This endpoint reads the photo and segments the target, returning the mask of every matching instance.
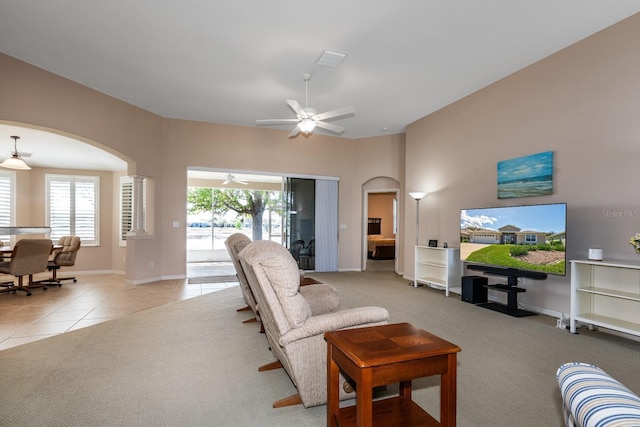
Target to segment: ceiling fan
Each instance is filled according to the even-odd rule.
[[[258,126],[296,123],[296,126],[289,135],[289,139],[295,137],[301,132],[308,136],[316,127],[324,129],[336,134],[341,134],[346,128],[330,123],[326,121],[355,115],[355,108],[351,106],[341,108],[318,114],[316,110],[308,106],[308,82],[311,78],[311,73],[306,73],[302,76],[305,83],[305,105],[304,109],[296,100],[286,100],[286,102],[296,115],[296,119],[265,119],[255,121]]]
[[[235,183],[245,185],[249,184],[247,183],[249,182],[245,180],[240,178],[236,178],[235,176],[230,173],[228,175],[227,173],[226,179],[223,183],[223,185],[226,185],[230,183]]]

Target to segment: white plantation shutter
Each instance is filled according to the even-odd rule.
[[[120,205],[120,246],[126,246],[126,234],[131,230],[132,226],[133,191],[133,185],[132,180],[128,177],[122,177],[121,179],[120,192],[121,190]]]
[[[120,247],[126,247],[127,234],[136,226],[138,230],[151,231],[148,227],[152,227],[153,222],[148,215],[147,205],[149,198],[148,193],[153,187],[153,182],[151,178],[136,176],[142,181],[141,196],[141,224],[134,224],[134,201],[136,197],[136,187],[134,183],[134,177],[130,176],[124,176],[120,178]],[[147,184],[151,181],[150,185]]]
[[[12,220],[13,216],[12,206],[14,206],[14,173],[7,171],[0,171],[0,226],[10,226],[14,224]],[[0,235],[0,240],[5,244],[9,244],[11,236],[5,235]]]
[[[82,241],[89,243],[92,241],[97,244],[97,230],[96,226],[97,210],[97,201],[96,197],[97,189],[97,182],[93,180],[89,181],[81,179],[75,179],[75,192],[74,205],[75,209],[74,216],[75,229],[72,234],[80,237]]]
[[[98,223],[99,177],[90,176],[47,175],[46,177],[47,185],[47,216],[48,224],[51,228],[51,239],[55,241],[64,236],[75,235],[80,237],[84,245],[99,245]]]
[[[72,216],[71,207],[71,178],[56,177],[49,179],[48,186],[49,226],[51,227],[51,236],[52,240],[56,241],[61,237],[71,235],[71,220]]]

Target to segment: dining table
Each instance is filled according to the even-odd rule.
[[[2,245],[4,246],[0,246],[0,261],[8,261],[10,257],[11,258],[13,251],[13,247],[8,245]],[[63,246],[58,244],[53,244],[52,247],[51,254],[57,253],[63,249]]]
[[[49,234],[51,231],[51,227],[45,226],[0,226],[0,235],[9,235],[32,234]]]

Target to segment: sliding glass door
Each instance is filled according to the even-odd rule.
[[[284,210],[283,215],[285,234],[285,243],[300,267],[305,270],[326,271],[337,271],[337,249],[338,215],[337,203],[338,197],[338,181],[315,179],[286,177],[284,184]]]
[[[299,267],[306,270],[315,270],[315,180],[310,179],[285,177],[285,193],[284,194],[285,202],[285,210],[284,217],[286,221],[285,228],[287,233],[286,242],[287,246],[298,263]]]

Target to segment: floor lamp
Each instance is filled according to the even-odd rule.
[[[422,192],[410,192],[409,194],[415,201],[416,199],[416,241],[415,245],[418,246],[419,244],[419,206],[420,200],[428,193]]]

